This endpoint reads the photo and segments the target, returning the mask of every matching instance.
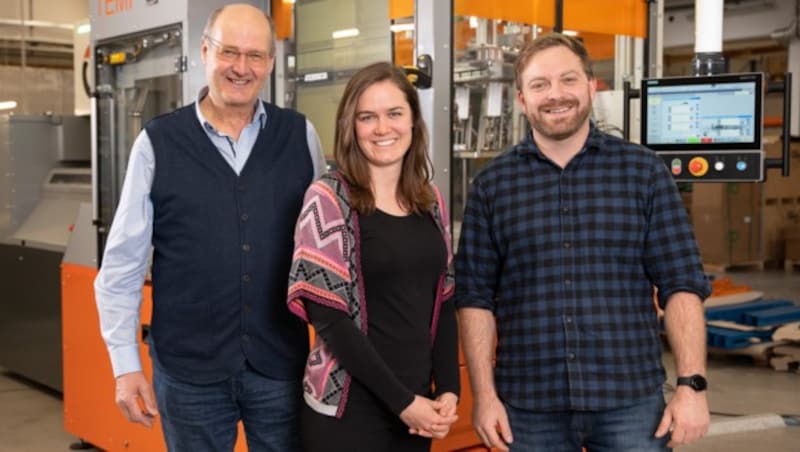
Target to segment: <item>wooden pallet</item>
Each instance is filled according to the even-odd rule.
[[[734,270],[746,270],[763,272],[765,265],[765,261],[761,260],[762,261],[755,261],[732,264],[723,264],[703,263],[704,271],[707,273],[725,273]]]
[[[756,343],[744,348],[728,349],[710,346],[707,349],[709,356],[714,358],[731,357],[741,357],[748,358],[752,361],[754,365],[762,367],[768,367],[772,349],[776,346],[781,345],[786,345],[785,341],[778,342],[771,341],[767,342]]]

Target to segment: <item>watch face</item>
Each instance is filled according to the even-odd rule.
[[[690,386],[697,391],[702,391],[707,389],[707,380],[703,376],[695,375],[689,378],[691,378]]]
[[[703,391],[707,389],[707,380],[702,375],[696,374],[691,376],[685,377],[679,377],[677,381],[677,385],[685,385],[691,387],[695,391]]]

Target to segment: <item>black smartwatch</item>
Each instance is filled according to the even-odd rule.
[[[677,386],[684,385],[691,387],[694,391],[699,392],[703,391],[707,389],[707,381],[705,377],[699,374],[695,374],[690,376],[677,378]]]

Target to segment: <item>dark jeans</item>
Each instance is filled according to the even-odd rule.
[[[669,435],[659,439],[653,436],[661,419],[665,406],[663,394],[661,390],[647,397],[632,406],[604,411],[582,411],[534,412],[517,409],[505,404],[514,440],[510,451],[580,452],[583,446],[589,452],[599,451],[616,452],[662,452],[670,450],[666,447]]]
[[[273,380],[260,374],[245,364],[236,374],[221,382],[204,385],[193,384],[174,379],[154,365],[153,374],[153,384],[159,410],[161,424],[168,450],[173,452],[232,451],[236,440],[239,420],[243,422],[249,452],[272,451],[299,451],[299,412],[302,401],[301,381],[295,380]]]

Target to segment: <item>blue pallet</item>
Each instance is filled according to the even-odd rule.
[[[800,306],[782,306],[769,309],[753,311],[744,313],[742,323],[754,326],[772,326],[779,325],[800,320]]]
[[[728,349],[734,349],[745,348],[757,343],[771,340],[773,330],[747,331],[743,331],[711,326],[707,326],[707,343],[709,346]]]
[[[761,311],[784,307],[789,307],[794,305],[792,301],[786,300],[761,300],[751,302],[708,308],[705,311],[707,320],[722,320],[740,323],[745,323],[744,318],[745,314],[755,311]]]

